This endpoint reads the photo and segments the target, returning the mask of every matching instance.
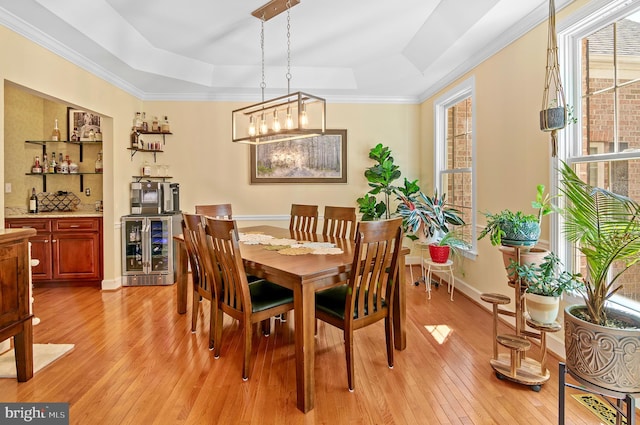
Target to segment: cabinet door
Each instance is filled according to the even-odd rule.
[[[53,279],[100,279],[100,240],[98,233],[52,233],[53,269]]]
[[[31,268],[32,270],[32,276],[34,281],[43,281],[52,279],[52,262],[51,239],[51,234],[39,234],[29,239],[31,243],[31,258],[39,260],[39,264]]]

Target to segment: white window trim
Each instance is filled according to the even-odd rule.
[[[447,119],[446,112],[448,108],[465,99],[471,97],[472,101],[472,168],[471,172],[472,186],[472,212],[471,210],[472,223],[467,223],[471,228],[471,239],[472,247],[469,251],[465,251],[463,254],[468,257],[473,258],[477,257],[477,241],[476,196],[477,192],[476,177],[476,102],[475,77],[471,76],[449,91],[445,93],[434,101],[434,184],[442,194],[443,189],[442,186],[441,172],[446,168],[446,137]]]
[[[557,27],[558,35],[558,49],[560,53],[560,62],[561,76],[564,86],[567,104],[573,105],[576,112],[577,123],[558,133],[558,141],[559,145],[557,158],[551,158],[550,175],[551,186],[550,192],[553,196],[558,194],[560,160],[572,164],[583,162],[590,162],[594,157],[585,157],[580,154],[577,141],[581,135],[582,121],[582,115],[580,111],[581,99],[580,86],[582,79],[582,75],[580,63],[580,49],[579,40],[601,28],[635,11],[640,10],[640,0],[593,0],[593,1],[562,21]],[[562,236],[561,228],[562,222],[559,214],[551,214],[550,245],[551,249],[556,252],[567,267],[573,267],[573,260],[568,245]],[[638,158],[637,153],[598,154],[598,159],[603,160]],[[614,295],[611,301],[637,311],[638,305],[632,301],[622,297]],[[562,206],[561,196],[558,203]]]

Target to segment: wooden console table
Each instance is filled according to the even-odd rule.
[[[30,311],[29,270],[30,264],[28,246],[28,239],[36,234],[36,230],[31,228],[23,229],[0,229],[0,342],[13,336],[18,382],[25,382],[33,377],[33,352],[32,315]]]

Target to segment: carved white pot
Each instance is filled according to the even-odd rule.
[[[571,312],[587,308],[583,305],[570,306],[565,309],[565,339],[566,365],[572,376],[582,383],[620,393],[640,395],[640,318],[617,310],[607,308],[607,314],[609,318],[618,317],[635,324],[638,329],[621,329],[605,327],[587,322],[574,316]]]
[[[558,314],[560,297],[548,296],[526,293],[526,308],[532,320],[544,324],[551,324],[555,322]]]

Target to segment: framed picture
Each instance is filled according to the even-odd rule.
[[[251,146],[251,184],[274,183],[347,183],[347,130],[326,130],[324,135],[302,139]]]
[[[101,128],[101,117],[98,115],[93,113],[71,108],[68,108],[68,115],[67,138],[70,142],[73,138],[74,130],[78,141],[92,141],[96,139],[90,139],[90,130],[94,130],[94,134],[99,132],[102,133]]]

